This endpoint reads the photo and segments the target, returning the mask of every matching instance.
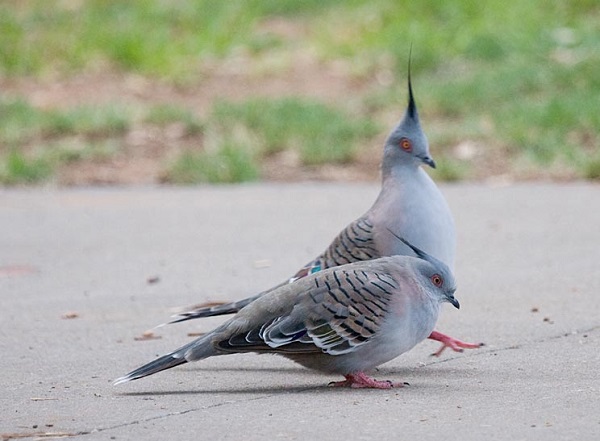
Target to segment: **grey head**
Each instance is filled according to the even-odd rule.
[[[454,296],[456,289],[456,283],[452,272],[446,264],[413,245],[405,239],[397,235],[392,231],[388,229],[388,231],[412,250],[420,260],[416,266],[417,273],[423,276],[423,285],[427,288],[429,292],[435,292],[439,295],[440,301],[451,303],[455,308],[459,309],[460,305],[458,301]]]
[[[397,126],[392,131],[386,140],[382,165],[382,172],[385,174],[400,165],[408,165],[416,168],[422,164],[426,164],[433,168],[437,167],[430,155],[428,141],[421,127],[417,108],[412,89],[410,60],[409,58],[408,77],[408,105],[403,118]]]

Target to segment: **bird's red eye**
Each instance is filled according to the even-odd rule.
[[[401,138],[400,143],[400,147],[405,151],[410,152],[412,149],[412,145],[411,141],[407,138]]]
[[[432,283],[437,287],[441,287],[443,285],[443,281],[442,277],[438,274],[434,274],[431,278]]]

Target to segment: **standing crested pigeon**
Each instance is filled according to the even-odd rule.
[[[346,380],[329,384],[333,386],[365,387],[385,389],[404,386],[402,382],[379,381],[367,376],[365,372],[406,352],[428,336],[434,328],[442,302],[449,302],[458,309],[460,303],[454,298],[455,282],[452,273],[445,264],[399,238],[404,243],[413,250],[418,257],[396,255],[329,268],[304,277],[293,283],[285,284],[258,298],[216,329],[186,345],[143,366],[116,380],[118,384],[141,378],[178,365],[218,355],[248,352],[280,354],[306,367],[324,372],[344,375]]]
[[[386,139],[381,167],[382,188],[373,206],[362,216],[343,229],[325,251],[298,271],[292,278],[269,290],[236,302],[203,307],[179,314],[169,324],[199,318],[234,313],[260,297],[284,284],[293,282],[317,271],[348,263],[396,255],[414,255],[410,248],[397,241],[390,241],[387,229],[404,237],[412,243],[444,262],[453,270],[455,258],[456,236],[453,218],[445,199],[429,175],[420,166],[425,163],[435,169],[435,163],[430,155],[428,141],[421,127],[412,89],[409,64],[408,87],[408,105],[404,117]],[[434,355],[439,356],[447,346],[460,353],[463,348],[476,348],[482,345],[467,343],[435,331],[428,337],[443,344]]]

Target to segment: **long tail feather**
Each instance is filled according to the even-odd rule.
[[[274,290],[288,283],[289,282],[284,282],[266,291],[264,291],[258,294],[235,302],[219,304],[212,303],[211,306],[200,307],[190,311],[180,313],[173,316],[173,320],[157,326],[158,327],[171,324],[183,322],[189,320],[200,318],[217,316],[221,315],[234,314],[238,312],[243,308],[265,294]]]
[[[236,302],[222,304],[214,306],[197,308],[191,311],[184,312],[174,315],[172,320],[164,324],[171,324],[183,322],[189,320],[200,318],[216,316],[236,313],[245,306],[253,301],[256,297],[252,297]]]
[[[156,373],[188,362],[187,360],[176,352],[162,356],[155,360],[142,366],[123,376],[115,380],[114,385],[120,384],[145,377]]]

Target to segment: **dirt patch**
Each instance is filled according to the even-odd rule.
[[[138,75],[113,72],[89,72],[66,78],[55,79],[51,78],[34,79],[30,78],[0,78],[0,87],[5,95],[26,97],[34,106],[46,109],[64,109],[82,105],[101,105],[111,103],[123,103],[143,106],[159,104],[179,104],[203,116],[209,111],[213,103],[219,100],[243,100],[253,96],[278,97],[294,95],[315,98],[325,102],[338,103],[361,95],[370,88],[378,86],[376,80],[358,79],[349,74],[349,67],[340,62],[330,63],[320,63],[311,54],[296,53],[281,61],[252,60],[246,55],[233,56],[220,63],[206,63],[197,81],[181,87],[163,81],[149,79]]]

